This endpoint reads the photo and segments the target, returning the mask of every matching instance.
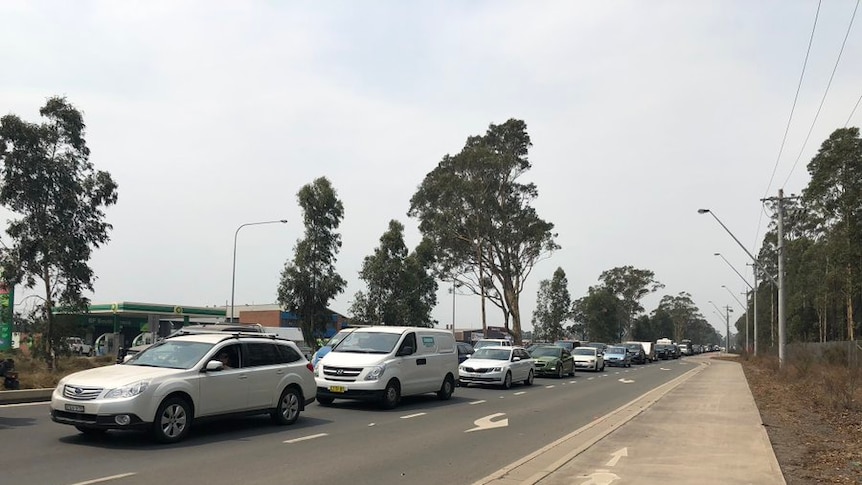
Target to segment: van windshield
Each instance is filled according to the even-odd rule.
[[[344,337],[331,352],[359,353],[386,354],[391,353],[400,338],[400,334],[384,332],[353,332]]]

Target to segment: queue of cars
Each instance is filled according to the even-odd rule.
[[[53,393],[50,408],[52,421],[73,426],[86,435],[100,435],[112,429],[147,430],[158,442],[171,443],[184,439],[195,422],[236,415],[268,414],[276,424],[292,425],[311,402],[329,407],[336,399],[375,401],[387,410],[398,406],[403,396],[433,393],[441,400],[450,399],[457,385],[494,385],[508,389],[517,383],[532,385],[536,376],[573,377],[578,369],[602,372],[607,364],[628,367],[634,362],[646,361],[632,346],[562,341],[523,348],[503,339],[478,340],[476,347],[456,341],[451,331],[425,328],[377,326],[353,328],[340,332],[310,359],[295,343],[271,333],[250,332],[238,327],[214,326],[180,331],[142,349],[115,365],[76,372],[60,380]]]

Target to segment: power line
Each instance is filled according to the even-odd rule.
[[[786,185],[790,178],[802,155],[811,135],[822,108],[824,104],[840,61],[842,55],[854,21],[856,13],[860,4],[860,0],[857,1],[852,15],[840,50],[823,96],[810,128],[797,157],[782,187]]]
[[[797,88],[783,138],[780,147],[778,155],[776,159],[771,177],[764,196],[768,195],[778,167],[781,155],[782,155],[797,102],[807,65],[819,16],[822,0],[819,0],[818,4],[803,64]]]
[[[846,128],[849,124],[851,120],[857,109],[862,101],[862,96],[861,94],[859,98],[857,101],[846,122],[845,123],[844,128]]]

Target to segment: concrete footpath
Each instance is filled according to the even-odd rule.
[[[481,484],[507,485],[512,484],[577,485],[668,484],[752,484],[761,485],[786,484],[740,364],[698,356],[685,359],[695,366],[687,373],[526,457],[477,482]]]

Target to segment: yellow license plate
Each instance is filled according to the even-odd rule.
[[[345,393],[347,390],[347,388],[343,386],[330,386],[329,389],[330,392],[341,393]]]

